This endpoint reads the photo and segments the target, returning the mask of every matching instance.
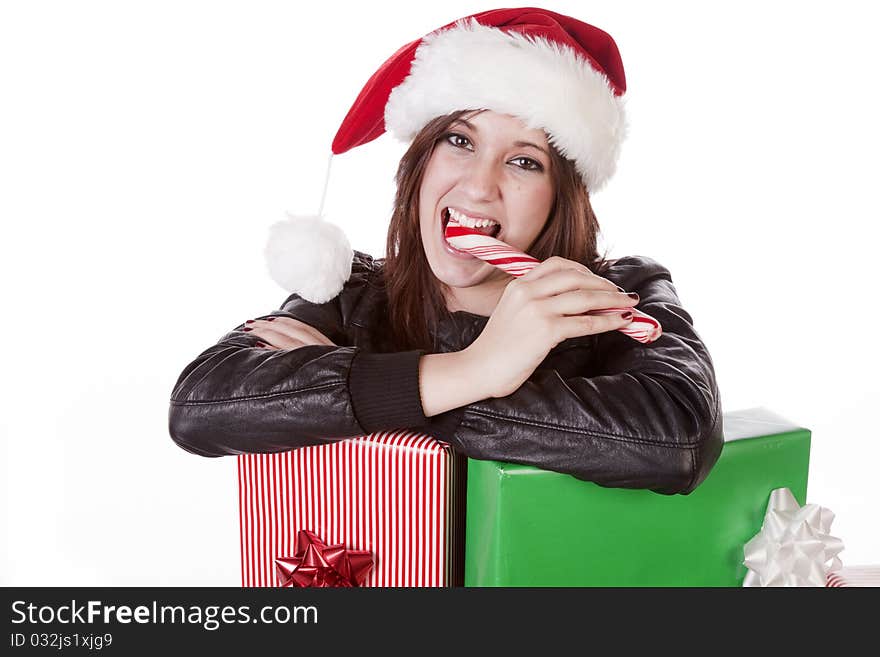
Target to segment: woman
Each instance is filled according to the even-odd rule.
[[[605,32],[574,19],[536,8],[494,10],[456,21],[398,50],[367,83],[333,141],[336,154],[372,140],[386,129],[413,141],[399,164],[395,205],[383,260],[355,251],[350,276],[339,293],[325,303],[312,303],[293,293],[278,311],[240,325],[188,365],[179,378],[171,399],[170,434],[183,449],[206,456],[279,451],[381,431],[405,429],[432,434],[472,458],[529,464],[614,487],[647,488],[663,494],[690,493],[704,479],[719,456],[722,442],[721,405],[711,357],[678,299],[668,270],[651,258],[636,256],[607,261],[595,252],[599,228],[588,197],[611,176],[625,131],[622,100],[625,83],[616,45]],[[454,248],[442,236],[450,215],[534,256],[542,263],[520,279]],[[632,319],[625,309],[636,306],[659,321],[664,333],[655,343],[643,344],[620,332]],[[602,315],[589,313],[613,308],[622,312]]]

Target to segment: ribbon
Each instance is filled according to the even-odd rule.
[[[281,587],[351,587],[362,586],[373,564],[371,553],[366,550],[350,550],[345,548],[343,544],[328,546],[313,532],[306,530],[300,530],[297,535],[297,545],[294,557],[281,557],[275,559],[276,573]]]
[[[749,570],[743,583],[743,587],[796,586],[826,586],[828,573],[840,569],[843,565],[837,556],[844,548],[842,540],[828,534],[835,515],[828,509],[811,503],[801,507],[788,488],[777,488],[771,492],[767,510],[760,532],[744,545],[744,564]]]

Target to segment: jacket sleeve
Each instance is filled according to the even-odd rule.
[[[595,336],[596,370],[582,375],[562,377],[556,369],[539,368],[513,395],[479,402],[431,418],[426,430],[473,458],[527,464],[564,473],[608,487],[650,489],[661,494],[690,493],[703,481],[718,458],[723,443],[721,402],[711,357],[694,328],[692,318],[682,307],[667,269],[649,258],[638,256],[620,259],[607,279],[641,296],[637,308],[659,320],[664,333],[651,344],[643,344],[615,330]]]
[[[354,344],[348,320],[371,273],[369,261],[356,251],[351,277],[340,295],[326,304],[312,304],[293,294],[279,310],[264,316],[289,316],[317,328],[339,346],[315,345],[286,350],[255,348],[258,338],[237,327],[186,365],[171,393],[168,430],[175,443],[191,453],[212,457],[237,454],[277,452],[425,422],[419,395],[418,363],[422,350],[384,354],[372,353]]]

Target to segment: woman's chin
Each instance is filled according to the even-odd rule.
[[[450,287],[470,287],[481,283],[486,280],[491,272],[491,268],[481,261],[475,258],[463,260],[449,258],[444,255],[440,255],[440,262],[430,264],[435,277],[441,282]]]

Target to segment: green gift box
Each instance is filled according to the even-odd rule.
[[[787,486],[801,505],[805,505],[811,432],[761,407],[723,414],[724,447],[709,477],[689,495],[665,495],[646,490],[610,488],[530,466],[468,459],[465,549],[465,586],[741,586],[747,570],[743,563],[743,547],[761,528],[770,494],[773,489]]]

